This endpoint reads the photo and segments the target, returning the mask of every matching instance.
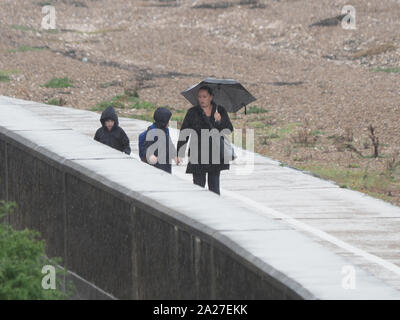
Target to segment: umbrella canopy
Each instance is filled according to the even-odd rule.
[[[213,91],[214,99],[213,99],[215,103],[221,105],[229,112],[236,112],[243,107],[252,102],[256,100],[238,81],[231,79],[225,79],[207,78],[199,83],[192,86],[181,92],[182,95],[193,105],[197,105],[198,103],[197,97],[198,91],[201,86],[206,85],[210,87]]]

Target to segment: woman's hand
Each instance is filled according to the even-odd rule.
[[[221,117],[220,113],[216,111],[214,114],[215,121],[217,122],[221,121]]]

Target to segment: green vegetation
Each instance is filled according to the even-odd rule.
[[[37,29],[29,26],[14,24],[16,25],[11,25],[11,27],[12,29],[26,32],[31,31],[36,32],[40,32],[38,33],[44,32],[56,34],[60,32],[61,30],[57,29],[41,29],[43,28]],[[62,31],[67,32],[78,32],[80,31],[74,30],[62,30]],[[29,50],[24,50],[27,51],[31,51]]]
[[[115,107],[116,111],[121,110],[128,110],[128,114],[123,114],[132,118],[153,122],[153,114],[158,106],[154,103],[144,100],[140,99],[138,94],[136,90],[132,89],[133,90],[125,90],[124,94],[120,94],[116,95],[110,99],[101,102],[96,104],[91,110],[101,112],[105,110],[109,106]],[[172,114],[171,121],[178,121],[178,127],[183,120],[186,114],[186,110],[180,109],[175,110],[167,106],[164,106],[171,110]]]
[[[171,110],[172,111],[172,115],[171,120],[176,121],[177,121],[178,125],[182,123],[186,114],[187,113],[176,113],[175,111]]]
[[[131,108],[136,109],[140,109],[151,110],[151,111],[156,109],[156,105],[153,103],[146,101],[142,101],[137,98],[134,98],[134,103],[129,106]]]
[[[360,168],[360,165],[358,164],[350,164],[346,167],[351,168]]]
[[[151,114],[133,114],[131,115],[130,116],[130,117],[135,119],[142,120],[146,121],[153,122],[153,115]]]
[[[60,31],[59,29],[40,29],[39,32],[44,32],[53,34],[57,34],[61,32]]]
[[[272,139],[276,139],[280,137],[278,134],[274,133],[269,133],[271,134],[267,134],[267,138]]]
[[[392,189],[400,189],[400,184],[393,174],[393,170],[386,170],[382,172],[375,170],[371,170],[367,167],[361,169],[359,165],[349,165],[349,168],[344,168],[337,165],[324,165],[308,163],[306,164],[297,165],[300,169],[312,172],[323,178],[337,182],[340,187],[353,189],[387,201],[391,200],[388,195]]]
[[[42,7],[48,5],[52,5],[52,1],[41,1],[36,4]]]
[[[294,130],[302,124],[299,123],[288,123],[282,126],[277,128],[276,130],[277,136],[278,134],[280,138],[286,137],[294,131],[292,130]]]
[[[117,95],[115,96],[109,100],[106,100],[101,102],[97,104],[93,107],[90,109],[93,111],[98,111],[102,112],[103,111],[109,106],[111,106],[115,108],[116,109],[121,109],[125,107],[124,103],[121,101],[124,96],[125,95]]]
[[[9,82],[10,80],[10,78],[8,74],[6,74],[0,73],[0,82]]]
[[[250,122],[249,125],[256,129],[259,128],[263,128],[263,131],[259,134],[263,137],[264,141],[266,139],[279,139],[281,140],[287,137],[296,128],[301,124],[297,123],[288,123],[282,126],[276,127],[269,126],[267,123],[264,123],[260,121],[255,121],[257,122]]]
[[[48,273],[42,273],[42,268],[46,265],[58,266],[59,259],[48,259],[45,254],[45,245],[38,232],[27,230],[27,229],[20,231],[15,230],[4,221],[7,215],[11,214],[16,204],[0,201],[0,300],[44,300],[65,299],[73,292],[72,284],[68,284],[67,294],[61,290],[65,274],[60,268],[56,268],[56,289],[45,290],[42,286],[43,277]]]
[[[247,123],[247,126],[251,128],[258,129],[263,128],[268,126],[269,125],[265,122],[258,120],[254,121],[251,121]]]
[[[43,85],[44,87],[49,88],[66,88],[73,87],[73,81],[69,79],[66,77],[62,78],[53,78]]]
[[[101,29],[93,31],[88,32],[84,32],[90,35],[97,34],[102,34],[112,32],[126,31],[126,28],[104,28],[106,29]]]
[[[400,73],[400,67],[387,68],[377,67],[379,68],[375,68],[370,71],[377,72],[394,73]]]
[[[37,30],[33,28],[28,26],[22,25],[11,25],[11,28],[15,30],[26,31],[35,31]]]
[[[45,103],[51,105],[62,106],[66,104],[66,101],[62,98],[53,98],[49,100]]]
[[[33,47],[26,45],[22,45],[15,49],[9,49],[8,51],[12,53],[19,52],[24,52],[33,51],[44,50],[47,48],[43,47]]]
[[[252,106],[247,109],[246,113],[249,114],[257,114],[270,112],[266,109],[264,109],[255,105],[256,106]]]
[[[324,135],[325,133],[324,131],[320,130],[312,130],[311,133],[312,135],[317,136]]]
[[[8,82],[12,79],[10,79],[10,75],[13,74],[19,73],[19,70],[0,70],[0,82]]]
[[[90,109],[93,111],[101,111],[105,110],[108,106],[112,106],[116,109],[131,109],[142,110],[140,109],[149,110],[153,110],[156,108],[155,104],[144,100],[140,100],[136,89],[126,89],[123,94],[119,94],[115,96],[108,100],[103,101],[97,104]]]

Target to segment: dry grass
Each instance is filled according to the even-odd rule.
[[[392,51],[396,49],[396,46],[392,43],[384,43],[386,44],[378,45],[374,46],[367,49],[365,49],[358,51],[352,55],[353,59],[358,59],[364,57],[372,56],[382,54],[380,53],[385,53],[389,51]]]

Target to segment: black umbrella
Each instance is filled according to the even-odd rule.
[[[221,105],[229,112],[236,112],[243,107],[246,107],[246,105],[256,100],[238,81],[231,79],[225,79],[207,78],[197,84],[192,86],[181,92],[182,95],[193,105],[197,105],[198,101],[197,96],[198,90],[201,86],[206,85],[210,87],[213,91],[214,99],[213,99],[215,103]]]

